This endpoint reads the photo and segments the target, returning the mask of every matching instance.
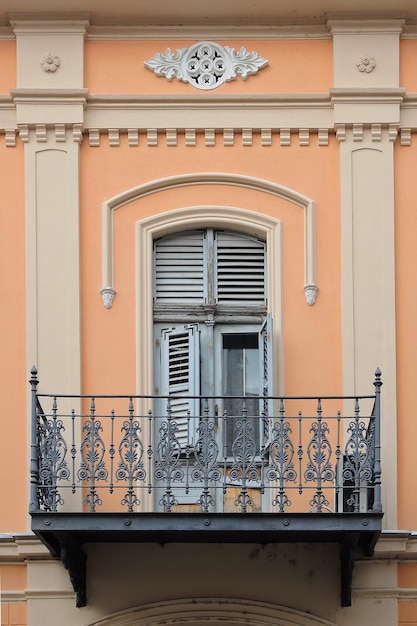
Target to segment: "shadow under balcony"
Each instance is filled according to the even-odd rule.
[[[166,542],[269,543],[292,542],[338,543],[340,548],[342,606],[350,606],[352,574],[355,559],[371,555],[381,530],[380,395],[381,379],[377,369],[373,395],[344,397],[198,398],[201,414],[197,417],[184,413],[182,396],[165,398],[145,396],[71,396],[38,394],[37,371],[32,369],[32,394],[31,513],[33,530],[54,556],[61,558],[70,575],[79,606],[86,605],[86,557],[82,546],[91,542]],[[233,406],[233,411],[218,412],[218,406]]]

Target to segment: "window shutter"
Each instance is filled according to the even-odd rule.
[[[234,304],[238,302],[250,305],[264,305],[266,300],[266,278],[265,274],[266,266],[265,260],[266,244],[251,236],[225,232],[217,232],[216,237],[216,269],[217,273],[216,290],[217,302],[221,304]]]
[[[182,447],[195,444],[199,412],[199,398],[190,398],[190,396],[198,396],[200,391],[199,386],[200,377],[199,372],[199,332],[197,323],[191,325],[179,326],[162,331],[161,352],[162,395],[171,397],[171,415],[178,427],[176,435]]]
[[[205,302],[206,286],[204,255],[205,241],[203,231],[189,231],[170,237],[164,237],[154,242],[154,302],[159,303],[190,303],[200,304]]]

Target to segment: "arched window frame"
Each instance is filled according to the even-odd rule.
[[[189,229],[210,227],[227,229],[258,236],[266,241],[268,250],[267,259],[267,277],[268,309],[274,320],[274,335],[279,336],[281,332],[282,318],[282,296],[281,221],[250,211],[234,207],[220,207],[194,206],[171,211],[136,222],[136,233],[137,273],[136,277],[137,337],[137,387],[140,393],[152,393],[153,385],[153,240],[170,233]],[[275,358],[274,371],[282,371],[280,367],[283,361],[282,349],[278,349]],[[276,389],[278,394],[283,384],[281,375]]]

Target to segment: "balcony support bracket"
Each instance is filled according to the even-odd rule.
[[[60,552],[60,557],[63,564],[68,571],[71,583],[76,594],[76,604],[77,608],[85,607],[87,603],[86,590],[86,565],[87,557],[80,543],[72,536],[61,532],[58,537],[61,549]]]
[[[347,607],[351,606],[352,600],[352,583],[356,549],[359,541],[359,534],[353,533],[346,536],[341,547],[340,557],[341,571],[341,603],[342,607]]]

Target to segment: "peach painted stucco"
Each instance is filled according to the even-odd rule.
[[[333,138],[327,148],[315,146],[301,147],[295,144],[289,149],[276,143],[271,147],[261,147],[257,141],[250,149],[242,147],[227,148],[218,142],[215,148],[207,148],[200,141],[197,147],[186,147],[181,140],[174,150],[161,142],[159,148],[150,148],[143,144],[133,150],[124,143],[117,149],[109,147],[104,140],[99,150],[83,144],[81,150],[81,255],[83,392],[100,392],[111,389],[113,393],[133,393],[135,382],[135,336],[136,316],[135,293],[135,224],[138,220],[163,212],[191,206],[232,206],[266,214],[281,220],[283,224],[284,298],[284,331],[279,340],[284,342],[285,362],[285,385],[287,393],[310,394],[320,389],[323,394],[341,392],[340,270],[338,198],[339,194],[337,145]],[[300,208],[263,193],[223,185],[193,186],[152,194],[118,209],[115,213],[115,287],[117,292],[112,309],[104,309],[99,292],[101,287],[101,237],[102,203],[117,194],[143,183],[178,174],[215,171],[244,174],[269,180],[304,194],[317,202],[317,235],[319,295],[315,307],[308,307],[303,291],[304,218]],[[320,353],[320,367],[316,366]]]
[[[398,464],[399,528],[412,528],[417,515],[417,499],[409,496],[411,485],[416,485],[417,471],[415,462],[414,445],[417,438],[417,422],[410,408],[415,406],[415,375],[417,335],[416,319],[417,315],[417,297],[412,285],[415,265],[415,243],[417,239],[417,214],[415,210],[415,199],[417,192],[415,173],[415,164],[417,157],[417,146],[415,143],[405,149],[397,145],[395,149],[395,175],[396,179],[395,204],[396,279],[397,351],[397,390]]]
[[[2,333],[0,368],[0,378],[3,391],[1,420],[2,424],[2,439],[4,443],[0,457],[0,476],[10,478],[0,481],[1,523],[1,532],[24,531],[27,526],[27,420],[26,405],[27,383],[30,374],[25,371],[25,256],[23,243],[25,238],[24,199],[23,145],[19,142],[15,148],[8,148],[0,141],[0,185],[3,195],[1,215],[1,236],[0,255],[2,304],[0,308],[0,328],[8,330]]]
[[[402,40],[400,43],[400,87],[406,88],[408,93],[417,93],[417,75],[415,65],[415,61],[417,53],[417,40]]]
[[[0,41],[0,57],[1,61],[0,84],[0,94],[9,94],[9,90],[16,87],[16,45],[15,41]]]
[[[243,46],[249,51],[254,51],[261,56],[268,59],[269,64],[255,75],[247,77],[246,81],[238,79],[204,94],[210,98],[210,94],[276,94],[327,93],[333,82],[332,45],[331,40],[253,41],[215,41],[222,45],[227,45],[238,50]],[[192,45],[196,41],[87,41],[85,48],[85,85],[92,94],[142,94],[147,95],[172,94],[191,95],[202,92],[191,86],[174,79],[169,82],[163,77],[159,77],[142,64],[157,53],[163,53],[169,47],[172,51]]]

